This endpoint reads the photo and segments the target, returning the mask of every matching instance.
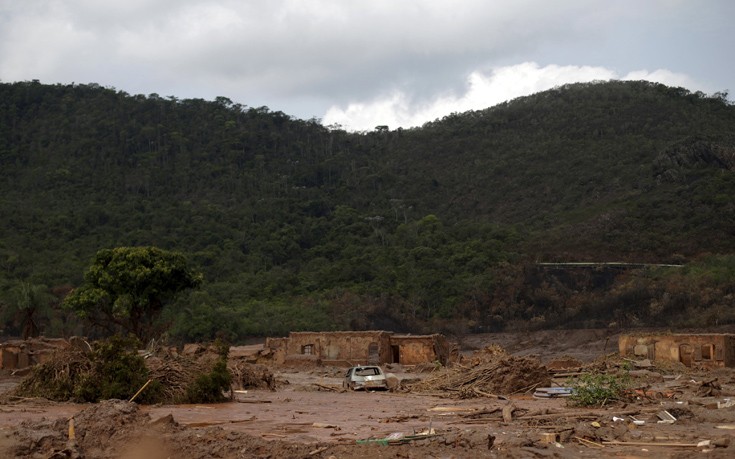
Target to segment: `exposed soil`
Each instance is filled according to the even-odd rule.
[[[729,398],[735,399],[735,369],[695,372],[676,366],[639,368],[615,357],[617,337],[604,331],[582,330],[573,331],[471,336],[463,339],[466,370],[489,367],[503,375],[504,384],[479,386],[486,388],[466,399],[450,386],[428,393],[399,391],[393,392],[348,392],[341,389],[342,369],[325,367],[306,369],[272,368],[276,390],[266,388],[234,392],[232,401],[223,404],[142,406],[124,401],[108,401],[96,404],[55,403],[40,399],[12,399],[0,407],[0,457],[63,458],[77,457],[94,458],[455,458],[498,457],[689,457],[707,452],[709,457],[735,457],[735,405],[729,406]],[[532,390],[513,393],[525,380],[514,373],[527,371],[521,364],[509,368],[498,362],[525,362],[531,354],[559,374],[579,373],[592,369],[616,372],[625,364],[639,393],[632,392],[624,402],[612,402],[601,408],[571,408],[565,398],[533,399]],[[430,380],[462,373],[460,368],[420,373],[395,365],[387,370],[401,380]],[[491,344],[503,346],[519,360],[498,357],[493,349],[470,356],[472,349],[482,349]],[[9,389],[21,378],[6,376],[0,380],[0,388]],[[665,410],[677,419],[671,424],[662,424],[657,414]],[[70,421],[73,417],[73,437],[70,441]],[[470,377],[463,378],[462,384],[471,384]]]

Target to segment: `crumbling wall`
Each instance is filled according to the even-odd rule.
[[[71,347],[70,342],[64,339],[55,339],[42,337],[26,340],[12,340],[0,344],[0,369],[10,370],[23,369],[37,364],[44,363],[53,357],[53,351],[57,349],[65,349]]]
[[[287,353],[287,348],[289,339],[284,337],[279,338],[266,338],[264,345],[264,350],[263,354],[265,357],[267,352],[268,353],[267,357],[271,357],[272,362],[279,364],[283,364],[285,361]]]
[[[451,350],[449,345],[443,335],[436,334],[430,335],[397,335],[391,337],[391,345],[398,348],[398,357],[397,362],[394,354],[393,362],[409,365],[414,365],[423,363],[438,362],[445,366],[448,362]]]
[[[619,352],[622,357],[637,358],[647,358],[651,360],[678,362],[690,367],[712,368],[729,367],[735,367],[735,335],[729,334],[661,334],[659,335],[622,335],[619,339]]]
[[[458,358],[458,350],[451,345],[444,335],[440,334],[433,334],[434,344],[434,350],[438,361],[443,365],[447,365],[452,357],[452,353],[453,351],[457,354],[453,357]]]
[[[449,360],[451,349],[444,337],[440,334],[428,335],[411,335],[395,336],[392,332],[382,331],[337,331],[335,332],[291,332],[288,338],[267,338],[264,348],[275,354],[281,353],[282,359],[274,358],[274,362],[302,366],[319,364],[341,366],[393,363],[399,362],[410,365],[437,361],[445,365]]]
[[[348,332],[291,332],[285,346],[285,364],[296,364],[319,363],[335,365],[352,365],[390,362],[390,332],[380,331],[370,331]]]
[[[433,362],[438,360],[434,349],[434,339],[430,336],[393,336],[391,340],[392,345],[398,347],[398,358],[396,363],[407,365],[414,365],[429,362]]]

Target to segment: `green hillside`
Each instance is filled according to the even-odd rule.
[[[170,307],[167,316],[176,339],[208,339],[219,333],[233,339],[307,329],[384,328],[393,330],[458,332],[519,327],[667,324],[669,314],[697,308],[700,323],[735,321],[732,301],[735,243],[735,108],[722,93],[711,96],[645,82],[615,82],[569,85],[478,111],[451,115],[418,128],[354,133],[327,129],[316,120],[302,121],[264,107],[250,108],[220,97],[213,101],[134,95],[96,85],[48,85],[25,82],[0,85],[0,282],[5,333],[20,333],[31,319],[46,334],[89,333],[80,322],[57,307],[60,297],[80,283],[84,270],[98,249],[130,245],[151,245],[182,252],[206,277],[201,289]],[[673,271],[627,271],[602,281],[589,274],[539,272],[536,261],[620,261],[687,264]],[[676,299],[672,291],[691,286]]]

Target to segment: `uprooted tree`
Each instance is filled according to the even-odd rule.
[[[185,257],[179,252],[166,251],[155,247],[120,247],[98,251],[92,264],[85,273],[83,285],[71,292],[65,299],[63,305],[91,323],[110,332],[119,332],[132,333],[144,342],[163,330],[158,320],[165,306],[170,303],[180,292],[200,286],[202,279],[202,275],[188,267]]]

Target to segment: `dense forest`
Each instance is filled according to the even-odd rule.
[[[132,94],[94,84],[48,85],[34,81],[0,84],[0,325],[5,335],[65,335],[94,333],[59,304],[67,293],[81,284],[84,271],[98,250],[123,246],[155,246],[184,253],[191,265],[205,275],[201,287],[168,306],[163,317],[174,340],[201,340],[221,336],[235,341],[298,330],[363,329],[450,333],[554,327],[702,326],[735,322],[735,108],[724,93],[709,95],[647,82],[605,82],[567,85],[482,110],[451,114],[417,128],[350,132],[261,107],[246,107],[221,96],[212,101]],[[610,262],[651,263],[633,268],[547,268],[538,262]]]

